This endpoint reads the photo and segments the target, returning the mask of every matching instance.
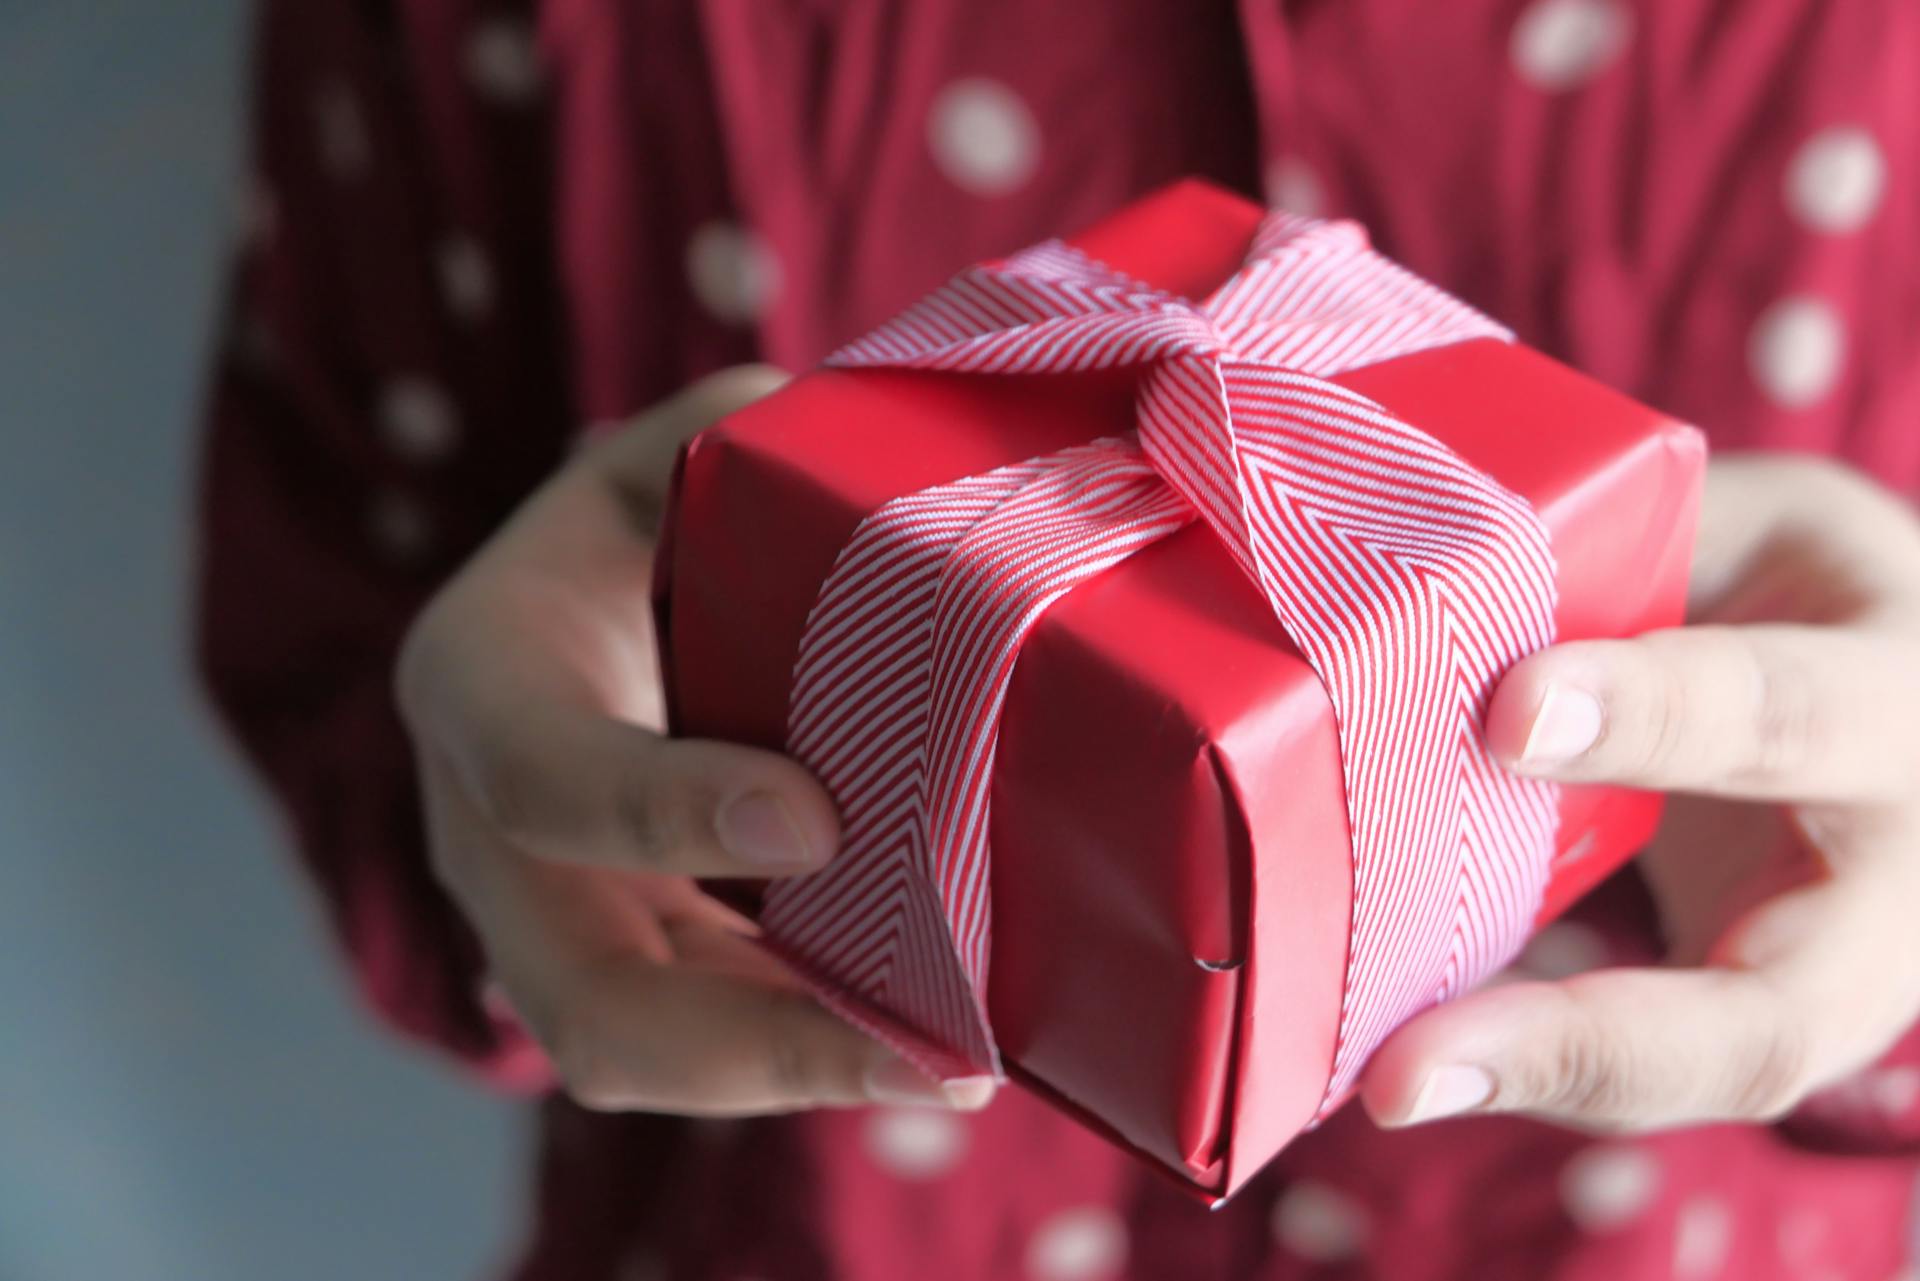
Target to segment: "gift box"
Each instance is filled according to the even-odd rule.
[[[918,800],[875,801],[843,781],[841,807],[918,816],[920,835],[855,859],[897,861],[898,896],[823,882],[806,915],[769,915],[771,940],[839,1008],[937,1071],[1004,1070],[1212,1198],[1230,1194],[1294,1136],[1342,1101],[1369,1048],[1412,1008],[1467,986],[1642,846],[1658,817],[1658,797],[1619,789],[1527,786],[1431,805],[1420,770],[1382,746],[1427,712],[1369,680],[1366,637],[1419,633],[1420,613],[1331,641],[1280,597],[1311,579],[1370,576],[1233,543],[1234,504],[1200,518],[1154,472],[1179,466],[1141,433],[1206,432],[1205,412],[1151,406],[1137,349],[1162,325],[1158,361],[1244,399],[1269,384],[1298,391],[1308,454],[1316,404],[1413,427],[1411,448],[1469,474],[1509,559],[1453,572],[1453,597],[1550,558],[1550,584],[1532,595],[1536,629],[1489,624],[1515,656],[1548,640],[1628,635],[1680,621],[1704,459],[1699,433],[1553,362],[1318,225],[1282,226],[1274,257],[1324,279],[1262,287],[1263,328],[1231,329],[1254,304],[1221,293],[1200,321],[1163,298],[1202,300],[1235,277],[1274,221],[1235,195],[1187,181],[982,281],[1005,295],[957,294],[705,431],[684,452],[667,517],[655,592],[673,732],[786,750],[849,779],[819,735],[859,734],[886,701],[863,705],[804,651],[928,644],[933,686],[903,686],[931,710],[906,726],[919,742],[972,715],[990,736],[969,784],[917,766]],[[1066,487],[1096,506],[1111,488],[1147,535],[1086,569],[1057,595],[1032,597],[1000,663],[939,657],[977,596],[906,609],[885,586],[868,600],[844,595],[876,520],[911,520],[913,495],[946,495],[943,513],[1006,476],[980,510],[1028,493],[1030,460],[1099,458],[1105,480]],[[1467,856],[1399,889],[1411,839],[1377,834],[1380,804],[1444,829],[1424,848],[1443,851],[1510,821],[1521,871],[1502,878]],[[979,334],[1032,322],[1024,306],[1114,313],[1114,355],[1022,355]],[[1289,317],[1355,270],[1386,284],[1347,292],[1367,308],[1389,293],[1402,309],[1288,330]],[[1400,894],[1459,915],[1426,953],[1396,938]],[[942,828],[942,807],[979,820],[971,858],[941,862],[966,825]],[[1374,974],[1382,955],[1417,973],[1398,989]],[[937,550],[941,595],[969,542]],[[1094,540],[1074,524],[1049,545],[1077,555]],[[1473,745],[1412,745],[1404,750],[1459,754],[1471,774]],[[1358,361],[1329,357],[1329,332],[1351,339]],[[1267,354],[1221,356],[1220,332]],[[968,706],[970,685],[995,682],[1000,697]],[[906,758],[898,740],[881,740],[866,755]],[[1486,675],[1462,697],[1484,700]]]

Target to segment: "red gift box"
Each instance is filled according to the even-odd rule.
[[[1016,1076],[1209,1195],[1228,1195],[1316,1117],[1329,1087],[1346,973],[1354,873],[1339,746],[1330,697],[1261,596],[1202,525],[1190,525],[1071,592],[1047,610],[1021,648],[1005,701],[992,786],[991,960],[987,1007],[999,1047]],[[823,368],[713,427],[688,446],[669,510],[656,587],[673,731],[782,749],[801,631],[837,556],[864,518],[891,499],[1129,429],[1136,377],[1130,371],[1024,379]],[[1557,635],[1562,639],[1627,635],[1680,621],[1704,458],[1700,434],[1519,345],[1480,339],[1401,356],[1332,378],[1429,433],[1532,505],[1548,531],[1558,568]],[[1143,200],[1070,241],[1089,255],[1168,293],[1201,297],[1238,269],[1262,213],[1236,196],[1190,181]],[[1659,797],[1617,789],[1562,789],[1557,853],[1539,921],[1556,915],[1644,844],[1659,814]]]

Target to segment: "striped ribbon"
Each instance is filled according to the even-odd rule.
[[[1546,883],[1557,811],[1554,789],[1500,771],[1484,750],[1477,727],[1493,682],[1514,660],[1552,641],[1556,573],[1545,529],[1529,506],[1437,441],[1327,376],[1427,348],[1507,331],[1372,251],[1358,226],[1273,214],[1262,223],[1243,269],[1200,305],[1150,288],[1056,241],[968,271],[828,363],[1011,375],[1138,367],[1137,430],[895,499],[863,521],[825,581],[801,641],[790,705],[788,748],[826,784],[843,812],[844,848],[827,870],[773,887],[761,918],[769,939],[841,1011],[941,1077],[1001,1072],[984,1002],[990,939],[989,804],[999,713],[1022,638],[1057,597],[1198,516],[1258,588],[1328,691],[1336,717],[1352,839],[1354,889],[1348,963],[1329,1101],[1343,1095],[1369,1054],[1400,1021],[1501,966],[1522,943]]]

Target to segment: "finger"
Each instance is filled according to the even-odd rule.
[[[695,876],[775,877],[798,874],[824,866],[839,845],[838,819],[831,799],[804,768],[775,752],[700,740],[672,740],[602,709],[619,702],[612,688],[593,689],[563,664],[519,662],[504,670],[493,651],[459,643],[435,646],[434,661],[410,661],[404,700],[416,738],[467,798],[487,828],[526,853],[565,862]]]
[[[418,754],[431,869],[483,942],[492,973],[529,976],[548,988],[561,985],[554,976],[589,968],[606,958],[635,954],[663,964],[673,958],[672,944],[658,904],[633,892],[657,885],[663,891],[682,886],[689,895],[706,897],[685,878],[637,877],[534,858],[500,838],[435,753]]]
[[[691,437],[781,385],[789,376],[770,365],[747,365],[721,370],[622,424],[604,431],[529,499],[496,534],[464,576],[471,575],[479,565],[510,568],[519,588],[532,597],[543,580],[576,585],[602,600],[609,592],[644,603],[655,537],[679,450]]]
[[[994,1092],[990,1078],[938,1083],[815,1004],[797,977],[754,941],[729,912],[702,910],[699,895],[682,879],[617,877],[601,869],[570,867],[524,857],[490,833],[455,787],[432,788],[427,813],[439,869],[484,942],[489,969],[505,1001],[532,1033],[572,1092],[590,1107],[736,1115],[868,1102],[976,1108]],[[645,886],[654,890],[642,900],[619,891]]]
[[[527,851],[562,860],[702,876],[774,876],[812,870],[830,858],[839,837],[833,805],[805,770],[771,753],[710,743],[668,743],[646,728],[659,723],[657,670],[646,581],[651,545],[621,517],[607,481],[665,484],[665,463],[654,477],[648,460],[669,459],[681,440],[785,378],[769,367],[751,365],[709,378],[643,416],[618,437],[601,443],[592,462],[570,468],[529,503],[417,623],[404,647],[396,678],[399,704],[416,738],[442,757],[494,829]]]
[[[877,1103],[975,1110],[992,1098],[993,1082],[985,1077],[938,1083],[788,985],[766,983],[749,974],[753,963],[741,960],[719,968],[621,963],[574,987],[565,1013],[547,1042],[568,1092],[585,1106],[601,1110],[640,1110],[716,1116],[753,1115]]]
[[[669,740],[642,728],[553,703],[527,707],[514,716],[470,702],[467,713],[490,721],[448,740],[466,792],[489,825],[512,844],[542,858],[650,872],[708,877],[783,877],[815,870],[829,861],[839,844],[839,824],[831,799],[804,768],[775,752],[704,740]]]
[[[1731,933],[1715,967],[1602,970],[1555,983],[1518,983],[1485,989],[1413,1018],[1390,1038],[1368,1067],[1361,1097],[1381,1125],[1406,1125],[1469,1112],[1522,1112],[1588,1128],[1636,1130],[1723,1120],[1763,1120],[1779,1116],[1811,1092],[1871,1060],[1912,1021],[1917,995],[1912,981],[1867,979],[1888,965],[1912,965],[1913,955],[1877,876],[1828,879],[1773,900]]]
[[[1707,471],[1689,586],[1689,618],[1755,620],[1779,613],[1778,569],[1789,567],[1797,578],[1796,597],[1811,589],[1824,599],[1796,601],[1796,617],[1820,609],[1840,616],[1876,611],[1876,604],[1898,602],[1891,612],[1911,626],[1915,593],[1920,590],[1920,522],[1908,504],[1844,464],[1801,454],[1759,453],[1718,455]]]
[[[1398,1030],[1371,1062],[1361,1089],[1364,1105],[1379,1125],[1409,1125],[1466,1113],[1521,1112],[1598,1129],[1654,1128],[1690,1121],[1773,1116],[1790,1104],[1803,1087],[1796,1035],[1778,998],[1754,975],[1733,971],[1610,970],[1586,974],[1556,983],[1510,983],[1488,988],[1423,1014]]]
[[[675,396],[649,409],[628,425],[603,437],[585,454],[584,463],[608,484],[632,527],[649,536],[657,525],[678,451],[687,441],[720,419],[774,391],[790,379],[786,372],[765,363],[729,367],[696,382]]]
[[[1905,796],[1915,779],[1916,723],[1920,723],[1920,668],[1898,639],[1875,630],[1776,626],[1674,628],[1629,640],[1572,642],[1540,652],[1515,665],[1497,688],[1487,716],[1486,739],[1495,756],[1517,772],[1569,781],[1602,781],[1674,791],[1793,801],[1852,800]]]

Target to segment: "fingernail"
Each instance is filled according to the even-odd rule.
[[[727,801],[716,816],[716,834],[726,852],[744,864],[765,869],[793,869],[813,866],[820,861],[783,801],[771,792],[751,792]]]
[[[1461,1114],[1479,1108],[1490,1100],[1494,1091],[1494,1081],[1490,1074],[1480,1067],[1468,1065],[1441,1065],[1429,1073],[1402,1124],[1410,1125]]]
[[[1551,766],[1569,761],[1588,751],[1598,739],[1603,725],[1603,709],[1598,699],[1590,692],[1572,685],[1549,684],[1536,712],[1520,757],[1520,764],[1528,766]]]
[[[991,1100],[996,1088],[993,1078],[985,1076],[954,1078],[943,1082],[935,1079],[904,1059],[888,1057],[869,1069],[865,1082],[867,1095],[875,1102],[899,1106],[945,1107],[965,1111],[978,1110]]]
[[[983,1108],[992,1100],[998,1088],[997,1083],[992,1077],[978,1076],[947,1080],[941,1087],[948,1105],[958,1110],[973,1111]]]

